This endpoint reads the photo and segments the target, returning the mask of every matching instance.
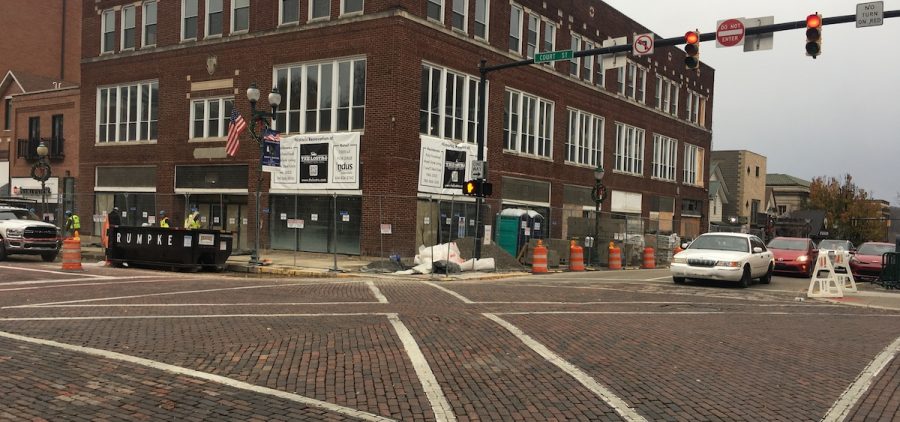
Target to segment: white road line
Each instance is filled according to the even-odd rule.
[[[27,271],[47,273],[53,274],[66,275],[70,276],[76,273],[71,272],[48,270],[25,267],[20,267],[0,265],[0,269],[9,269],[21,271]],[[109,277],[107,276],[97,275],[84,273],[79,273],[85,277],[98,278]]]
[[[277,306],[281,305],[288,306],[310,306],[333,305],[374,305],[385,304],[388,302],[282,302],[261,302],[257,303],[189,303],[167,304],[161,303],[139,304],[71,304],[49,305],[34,306],[24,305],[17,306],[16,308],[96,308],[103,307],[108,308],[121,307],[125,308],[132,307],[203,307],[246,306]]]
[[[637,411],[612,391],[601,384],[576,366],[566,361],[548,348],[530,337],[517,327],[494,314],[485,313],[484,316],[492,320],[508,330],[527,346],[553,364],[567,373],[603,400],[627,421],[647,421]]]
[[[900,338],[897,338],[869,363],[856,379],[842,394],[825,415],[822,419],[823,422],[832,422],[843,421],[849,414],[856,404],[868,390],[876,377],[896,356],[900,350]]]
[[[118,320],[141,319],[186,319],[241,318],[255,317],[262,318],[307,317],[337,317],[360,316],[386,316],[386,313],[324,313],[322,314],[221,314],[199,315],[139,315],[117,316],[95,316],[73,317],[34,317],[12,318],[0,318],[0,322],[9,321],[9,322],[30,321],[67,321],[90,320]]]
[[[42,284],[77,282],[84,282],[94,280],[101,280],[105,281],[120,280],[146,279],[155,278],[159,278],[161,277],[156,275],[152,276],[134,276],[124,277],[102,276],[97,276],[93,278],[86,279],[85,277],[76,278],[60,279],[31,280],[8,282],[0,282],[0,287],[19,285]]]
[[[404,348],[412,363],[418,377],[422,384],[423,389],[431,405],[437,421],[442,422],[451,422],[457,420],[450,405],[430,367],[427,360],[412,335],[397,314],[389,314],[388,318],[396,332]]]
[[[464,303],[471,304],[476,303],[465,297],[460,294],[441,286],[429,281],[422,281],[422,283],[429,285],[455,297]]]
[[[18,335],[0,331],[0,336],[14,340],[66,350],[72,352],[81,353],[106,359],[115,360],[163,371],[173,374],[187,376],[255,393],[267,395],[340,414],[369,421],[393,421],[392,419],[366,412],[283,391],[255,385],[225,377],[147,359],[104,350]]]
[[[664,277],[659,277],[646,279],[646,281],[650,281],[665,280],[671,280],[671,276],[662,276]]]
[[[198,280],[196,279],[157,279],[147,280],[125,281],[115,279],[112,279],[116,281],[104,281],[100,282],[91,282],[75,284],[65,284],[46,286],[38,286],[4,289],[0,289],[0,292],[9,291],[34,290],[43,289],[66,288],[92,286],[101,286],[113,284],[122,284],[145,283],[170,282],[176,282],[188,280]]]
[[[369,288],[379,303],[389,303],[387,299],[380,291],[373,281],[366,281],[366,283]]]

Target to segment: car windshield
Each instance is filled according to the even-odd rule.
[[[712,250],[747,252],[749,251],[749,246],[747,241],[744,237],[714,235],[704,235],[699,237],[689,245],[689,249]]]
[[[767,246],[771,249],[792,250],[806,250],[808,245],[808,241],[804,239],[782,239],[776,238],[771,241]]]
[[[845,240],[831,240],[827,239],[821,241],[818,246],[819,249],[838,250],[850,250],[849,242]]]
[[[39,217],[35,214],[27,210],[23,209],[9,209],[5,210],[0,210],[0,221],[5,220],[26,220],[41,221]]]
[[[870,255],[879,256],[885,253],[890,253],[895,252],[895,245],[887,244],[864,244],[859,247],[857,253],[860,255]]]

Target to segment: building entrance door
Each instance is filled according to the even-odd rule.
[[[234,234],[232,253],[249,250],[247,232],[248,224],[244,222],[248,217],[246,196],[234,195],[191,195],[191,201],[201,214],[202,228],[230,232]]]

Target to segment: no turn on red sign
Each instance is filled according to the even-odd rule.
[[[742,18],[732,18],[718,21],[716,33],[716,47],[730,47],[743,45],[745,36],[745,26]]]

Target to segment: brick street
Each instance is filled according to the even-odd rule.
[[[58,272],[56,266],[23,258],[0,264],[0,420],[398,420],[433,421],[540,420],[894,420],[900,416],[900,365],[895,358],[900,346],[900,312],[797,299],[804,280],[776,277],[771,285],[741,289],[721,283],[673,285],[666,270],[571,273],[498,279],[464,280],[384,276],[325,279],[249,278],[231,275],[172,273],[87,266],[84,272]]]

